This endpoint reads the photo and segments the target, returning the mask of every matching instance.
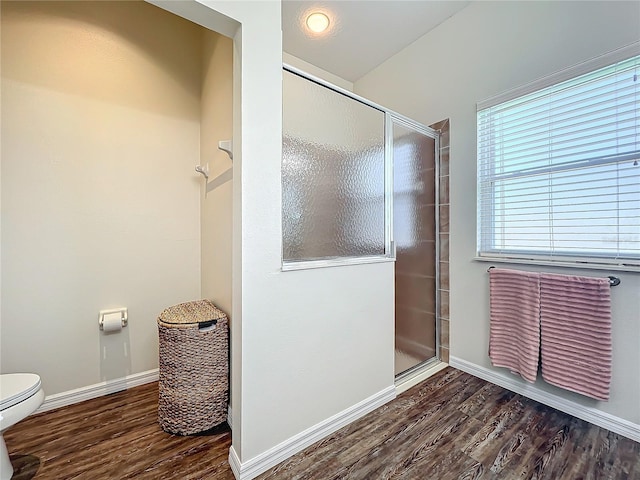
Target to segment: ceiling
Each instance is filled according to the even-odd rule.
[[[288,53],[352,82],[357,80],[383,62],[468,5],[470,1],[444,0],[331,0],[327,1],[299,0],[283,0],[282,7],[283,50]],[[313,11],[320,11],[328,15],[331,22],[328,31],[323,35],[314,35],[307,32],[304,26],[306,15]]]

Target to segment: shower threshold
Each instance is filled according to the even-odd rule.
[[[449,365],[434,357],[396,376],[395,381],[396,394],[398,395],[403,392],[423,381],[447,367]]]

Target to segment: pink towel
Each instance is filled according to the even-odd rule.
[[[611,375],[611,362],[612,354],[610,286],[607,278],[598,278],[551,274],[540,274],[540,304],[542,376],[549,383],[600,400],[608,400]]]
[[[539,321],[540,293],[539,274],[515,270],[490,268],[490,334],[489,355],[494,366],[508,368],[513,372],[519,374],[529,382],[534,382],[537,376],[540,341],[540,325]]]

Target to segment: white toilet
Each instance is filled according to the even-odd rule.
[[[13,470],[3,436],[4,431],[34,412],[43,402],[45,395],[41,385],[41,381],[39,375],[28,373],[21,373],[17,374],[0,374],[0,480],[9,480],[12,476]]]

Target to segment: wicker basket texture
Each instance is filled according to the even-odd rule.
[[[159,344],[159,395],[158,420],[162,429],[171,433],[185,435],[206,431],[226,421],[229,392],[228,339],[228,321],[226,315],[207,299],[173,306],[163,311],[158,318]],[[205,328],[199,328],[204,324],[215,320],[214,324]]]

